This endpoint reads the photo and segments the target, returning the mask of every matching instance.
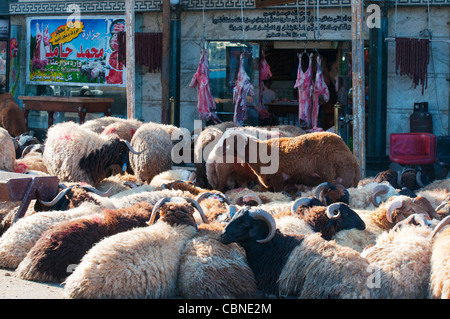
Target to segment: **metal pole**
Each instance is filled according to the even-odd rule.
[[[128,0],[125,2],[126,16],[126,71],[127,105],[127,118],[132,119],[136,118],[135,103],[135,36],[135,0]]]
[[[365,96],[364,73],[364,22],[363,15],[364,7],[363,0],[352,0],[351,4],[352,16],[352,83],[353,105],[353,153],[360,167],[361,178],[364,178],[366,174],[365,159]]]
[[[161,84],[162,94],[162,99],[161,103],[162,107],[161,114],[161,123],[165,124],[169,124],[169,87],[170,65],[170,1],[165,0],[162,5],[162,31],[163,35],[162,44],[163,48],[162,57]]]

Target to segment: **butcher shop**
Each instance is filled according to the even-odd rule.
[[[279,124],[295,125],[309,131],[337,131],[350,147],[366,142],[367,166],[384,167],[389,161],[389,134],[414,131],[409,119],[419,108],[429,114],[426,130],[438,135],[450,135],[448,82],[449,72],[449,10],[440,10],[449,5],[449,0],[431,1],[376,1],[371,5],[365,5],[359,14],[352,13],[352,4],[349,0],[323,1],[293,1],[171,0],[169,8],[165,10],[160,1],[136,1],[131,19],[126,13],[128,1],[85,1],[71,5],[62,1],[36,1],[10,1],[10,28],[16,38],[24,39],[16,44],[14,58],[10,62],[9,86],[20,104],[19,96],[38,96],[111,98],[110,114],[121,117],[129,116],[131,107],[133,116],[144,121],[171,123],[193,130],[196,120],[203,120],[203,126],[223,121],[233,121],[246,125],[262,126]],[[31,111],[27,114],[30,127],[47,129],[48,125],[60,121],[94,118],[103,115],[95,112],[81,115],[71,112]],[[416,43],[417,52],[429,52],[411,57],[408,52],[414,52],[400,39],[411,39],[406,43]],[[126,19],[134,21],[134,38],[126,37]],[[133,41],[135,46],[133,59],[125,55],[126,41]],[[127,83],[127,70],[133,70],[133,81]],[[355,124],[358,132],[364,132],[364,136],[353,136]],[[417,60],[415,67],[402,65]],[[356,22],[355,17],[365,18]]]

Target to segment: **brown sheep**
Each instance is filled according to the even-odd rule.
[[[229,129],[225,134],[228,134],[223,145],[228,145],[227,141],[235,137],[239,140],[235,144],[234,154],[245,161],[256,175],[263,186],[276,192],[282,191],[286,184],[301,184],[309,186],[316,186],[321,183],[341,179],[343,187],[356,187],[360,179],[360,170],[356,159],[348,147],[338,135],[327,132],[319,132],[302,135],[291,138],[274,138],[266,140],[259,140],[253,137]],[[270,165],[276,165],[277,163],[264,163],[258,157],[255,162],[251,160],[254,155],[264,153],[264,149],[268,153],[267,156],[273,157],[274,152],[278,153],[278,168],[275,173],[269,169]],[[238,149],[238,145],[245,145],[245,149]],[[271,173],[264,173],[261,169],[266,169]],[[223,150],[224,156],[227,151],[224,146]]]
[[[25,117],[23,112],[15,101],[13,96],[9,93],[0,93],[0,126],[4,128],[8,131],[10,135],[15,137],[19,136],[27,131],[27,126],[25,121]]]

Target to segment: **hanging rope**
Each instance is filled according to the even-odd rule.
[[[245,25],[244,21],[243,6],[243,1],[245,0],[241,0],[241,19],[242,25],[243,39],[244,43],[246,42]]]
[[[206,26],[205,9],[205,4],[203,0],[202,2],[203,6],[202,10],[202,14],[203,32],[201,45],[202,49],[206,49]]]

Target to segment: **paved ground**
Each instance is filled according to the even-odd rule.
[[[0,269],[0,299],[63,299],[63,287],[56,284],[47,284],[23,280],[13,276],[13,272],[8,270]]]

